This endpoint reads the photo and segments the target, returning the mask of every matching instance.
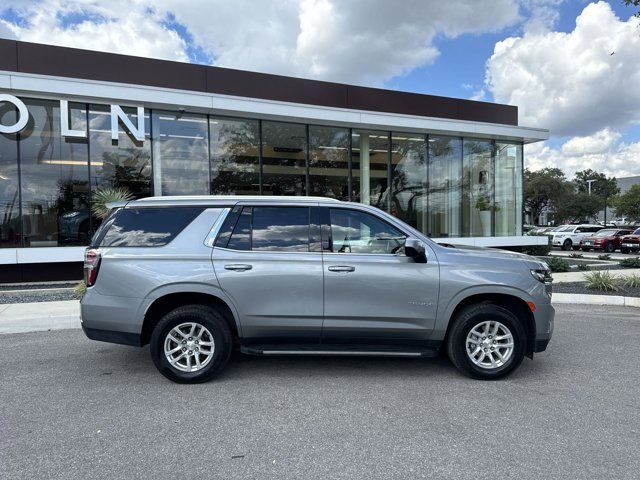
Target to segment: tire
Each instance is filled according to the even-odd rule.
[[[201,383],[212,379],[222,371],[228,362],[232,349],[232,335],[229,327],[223,316],[213,308],[201,305],[187,305],[178,308],[164,315],[153,329],[150,341],[150,351],[152,359],[159,372],[167,378],[178,383]],[[170,342],[169,348],[176,346],[191,353],[192,360],[184,357],[177,362],[178,366],[188,361],[190,366],[195,361],[196,357],[206,364],[201,367],[193,366],[194,371],[183,371],[170,363],[165,352],[165,342]],[[195,346],[200,344],[196,336],[188,337],[190,325],[181,328],[180,331],[185,330],[184,337],[180,337],[174,329],[183,324],[196,324],[207,330],[200,330],[196,327],[195,334],[203,331],[201,338],[202,343],[212,343],[212,347],[204,346]],[[174,332],[174,338],[179,338],[180,344],[168,338],[169,333]],[[210,349],[212,353],[207,358],[205,349]],[[178,349],[173,358],[179,356],[183,353]],[[183,341],[188,343],[182,348]],[[199,352],[191,351],[192,347]],[[193,337],[193,341],[188,340]]]
[[[499,306],[485,303],[470,306],[461,311],[454,319],[447,340],[447,352],[452,363],[460,372],[469,377],[481,380],[496,380],[505,377],[515,370],[521,363],[526,353],[527,339],[526,332],[521,320],[508,310]],[[472,329],[487,321],[498,322],[508,329],[513,339],[513,349],[504,364],[496,367],[484,368],[474,363],[467,352],[468,338]]]
[[[621,248],[621,253],[623,254],[627,254],[629,253],[629,249],[625,248]]]
[[[615,248],[612,242],[607,242],[604,247],[604,251],[607,253],[613,253],[615,250]]]
[[[583,247],[582,250],[582,251],[587,252],[588,252],[592,249]]]
[[[572,242],[570,239],[566,239],[568,240],[565,240],[561,248],[565,251],[568,251],[572,249]]]

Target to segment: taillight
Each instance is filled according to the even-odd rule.
[[[97,278],[101,257],[99,251],[94,249],[88,249],[85,251],[84,266],[84,281],[88,288],[94,285]]]

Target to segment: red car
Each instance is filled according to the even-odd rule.
[[[621,253],[636,252],[640,250],[640,227],[632,233],[621,238]]]
[[[628,229],[603,229],[591,236],[583,238],[580,242],[580,246],[583,251],[597,250],[601,249],[608,253],[611,253],[620,248],[623,253],[625,253],[622,240],[624,236],[628,236],[632,231]],[[636,232],[640,231],[639,228]]]

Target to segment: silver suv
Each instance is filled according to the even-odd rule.
[[[545,350],[553,332],[554,309],[551,305],[551,277],[547,265],[529,256],[504,251],[437,244],[396,218],[371,206],[310,197],[154,197],[111,206],[114,210],[95,235],[85,255],[85,280],[88,288],[81,301],[82,327],[90,339],[139,346],[149,344],[153,361],[160,372],[175,382],[192,383],[209,380],[221,372],[235,348],[252,355],[366,355],[432,357],[444,350],[458,370],[475,379],[500,379],[518,367],[525,356]]]

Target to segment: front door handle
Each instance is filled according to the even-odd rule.
[[[330,266],[329,265],[328,270],[334,272],[351,272],[355,271],[355,267],[354,266],[340,265],[333,265],[335,266]]]
[[[225,270],[242,271],[252,270],[252,265],[246,264],[229,264],[224,266]]]

